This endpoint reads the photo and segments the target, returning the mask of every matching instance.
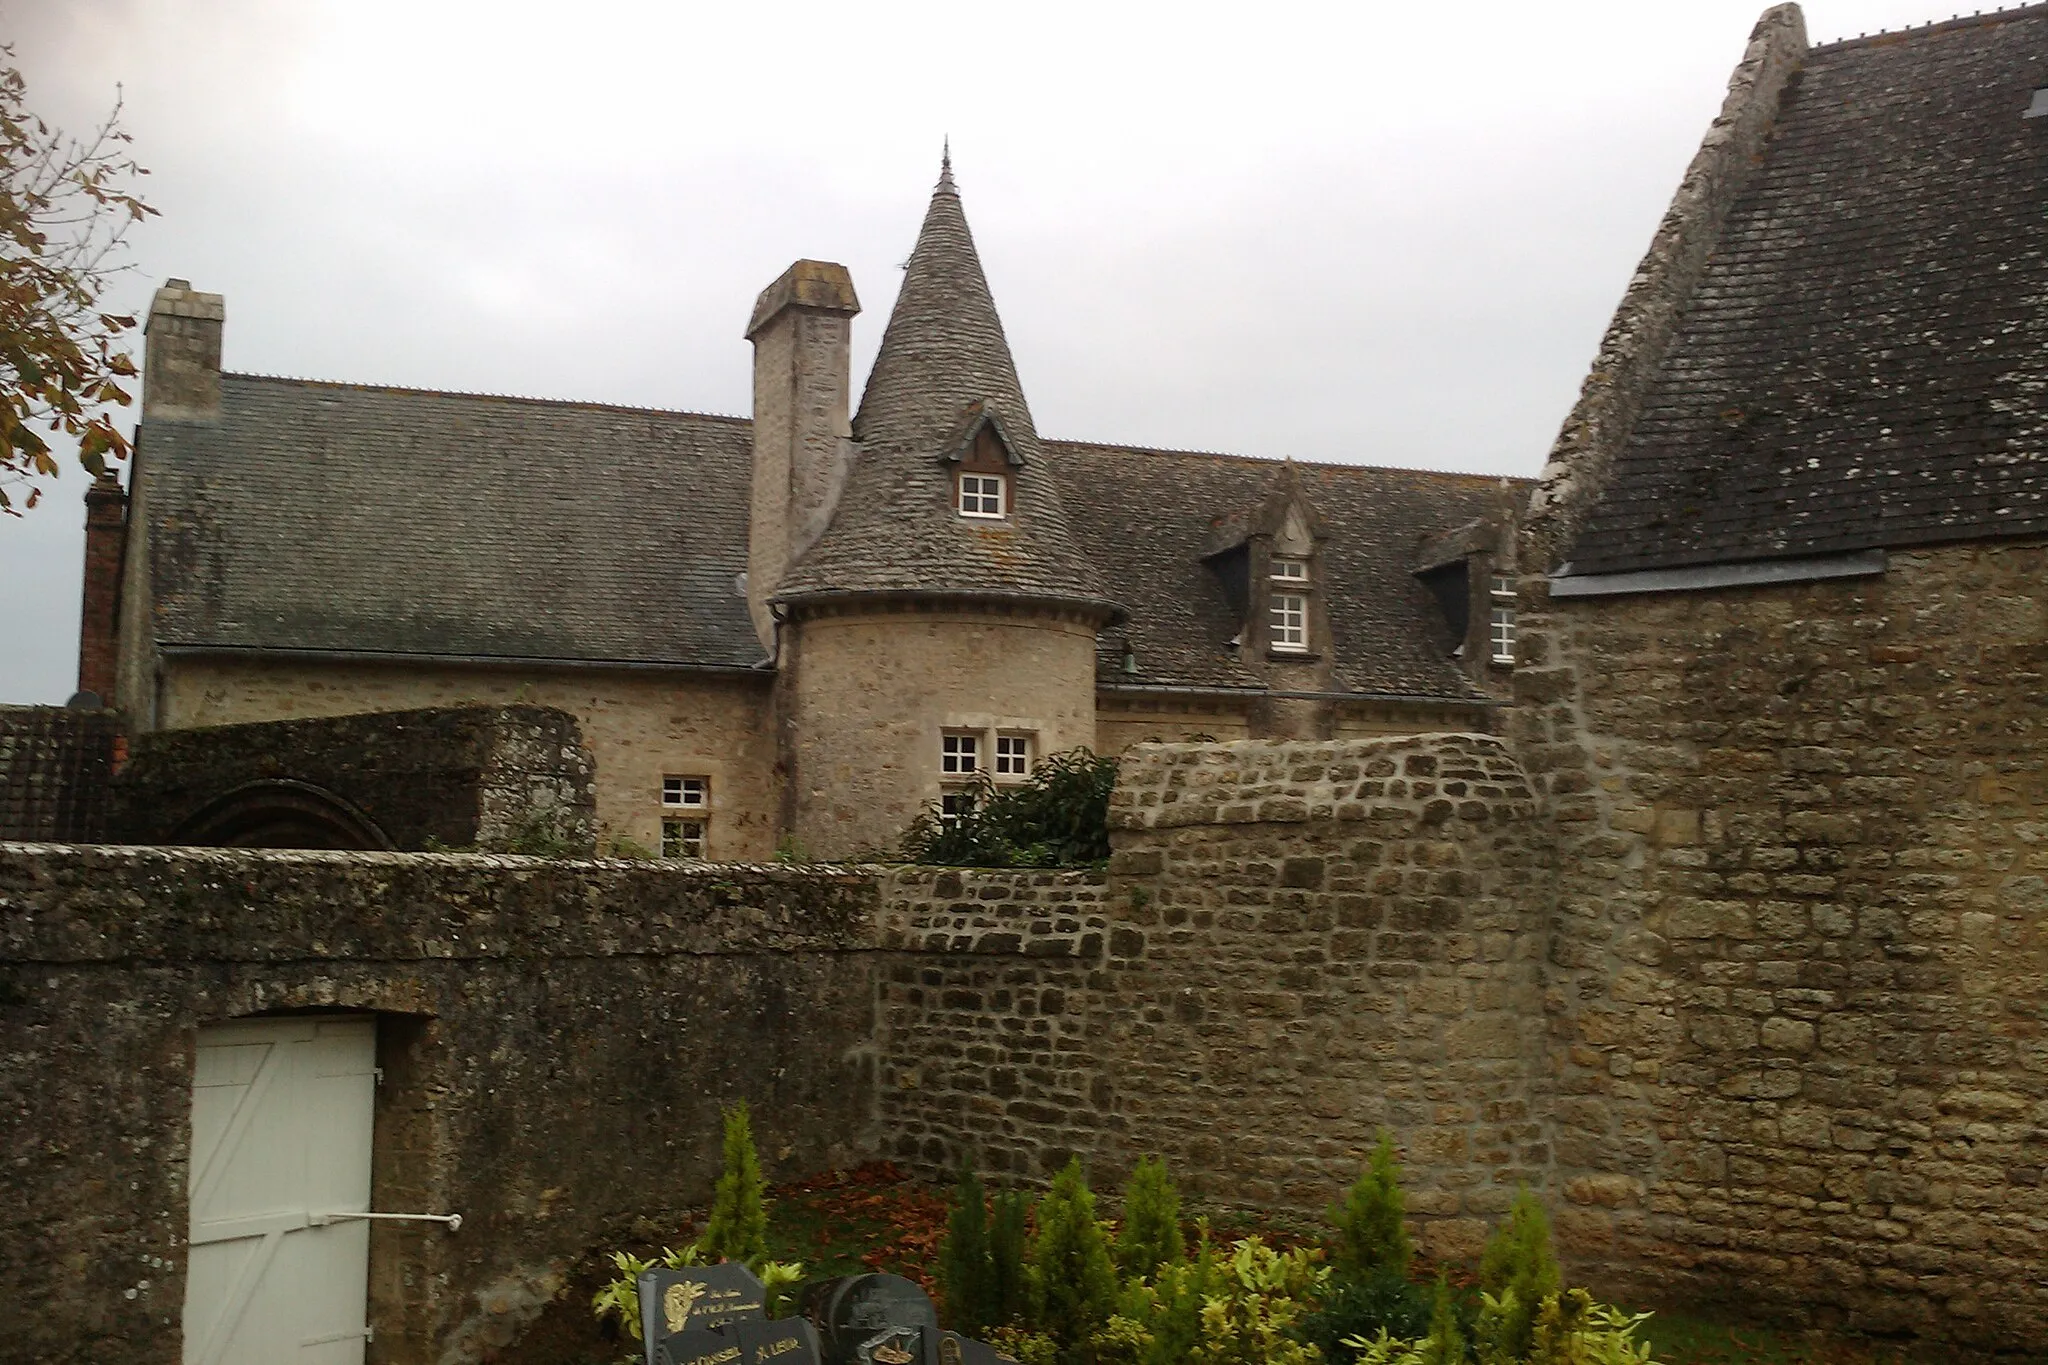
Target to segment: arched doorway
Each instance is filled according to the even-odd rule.
[[[177,827],[169,842],[191,846],[293,849],[388,850],[394,845],[372,819],[341,797],[310,784],[284,779],[273,779],[243,785],[211,801]]]

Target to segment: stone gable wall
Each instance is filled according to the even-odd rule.
[[[1544,1185],[1551,1158],[1540,1114],[1543,1041],[1539,972],[1551,867],[1529,784],[1498,739],[1439,735],[1384,740],[1140,746],[1127,756],[1113,809],[1115,851],[1109,876],[902,870],[883,887],[884,941],[904,954],[882,986],[881,1120],[895,1158],[939,1175],[968,1153],[986,1169],[1041,1181],[1079,1151],[1102,1180],[1115,1181],[1142,1154],[1161,1153],[1195,1196],[1315,1215],[1350,1181],[1382,1125],[1400,1142],[1426,1243],[1442,1254],[1469,1254],[1518,1184]]]
[[[2048,1042],[2044,1042],[2048,888],[2048,547],[2009,543],[1894,553],[1883,577],[1782,587],[1546,602],[1527,592],[1511,737],[1543,795],[1559,837],[1560,905],[1549,969],[1556,1171],[1567,1205],[1558,1227],[1573,1262],[1617,1289],[1674,1299],[1730,1297],[1748,1311],[2009,1348],[2048,1340]]]

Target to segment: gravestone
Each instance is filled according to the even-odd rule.
[[[952,1331],[941,1333],[938,1353],[939,1365],[1018,1365],[1015,1360],[998,1352],[994,1347],[975,1339],[965,1337]]]
[[[807,1319],[766,1320],[765,1292],[761,1283],[744,1264],[724,1263],[719,1265],[648,1270],[637,1278],[646,1365],[820,1365],[818,1333]]]
[[[930,1299],[916,1284],[897,1275],[865,1274],[807,1285],[801,1299],[803,1313],[817,1326],[825,1365],[940,1365],[940,1331]]]

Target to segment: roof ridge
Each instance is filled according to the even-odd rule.
[[[1926,36],[1930,34],[1991,25],[2048,13],[2048,0],[2040,0],[2036,3],[1976,12],[1966,17],[1959,13],[1946,20],[1932,20],[1920,25],[1911,25],[1898,30],[1884,30],[1812,45],[1808,56],[1857,48],[1894,44],[1903,39]]]
[[[685,416],[739,424],[752,425],[750,417],[677,408],[603,402],[598,400],[552,398],[477,390],[430,388],[373,382],[332,380],[244,371],[223,371],[223,377],[337,390],[363,390],[437,397],[469,398],[555,407],[569,407],[673,416]]]
[[[1233,452],[1130,444],[1069,438],[1042,437],[1045,444],[1158,456],[1187,457],[1278,465],[1291,461],[1299,466],[1318,469],[1357,470],[1404,474],[1426,474],[1445,478],[1492,482],[1504,479],[1512,483],[1534,485],[1537,476],[1519,476],[1472,471],[1439,470],[1422,467],[1332,460],[1315,460],[1292,456],[1271,456]]]

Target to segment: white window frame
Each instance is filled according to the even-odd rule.
[[[994,737],[991,775],[998,781],[1022,781],[1028,779],[1031,773],[1034,744],[1032,735],[1017,733],[1001,733]]]
[[[660,821],[660,856],[664,859],[705,860],[708,834],[708,820],[665,817]]]
[[[939,810],[939,820],[942,826],[950,827],[957,826],[961,821],[965,807],[972,799],[972,794],[967,788],[954,788],[942,791]]]
[[[702,810],[709,808],[710,779],[706,776],[665,774],[662,780],[661,803],[664,808]]]
[[[959,731],[946,731],[941,737],[940,770],[942,778],[959,780],[971,778],[981,773],[981,752],[984,736],[981,732]]]
[[[1309,649],[1309,596],[1301,592],[1274,591],[1268,599],[1268,644],[1271,651],[1285,653],[1307,653]]]
[[[1273,557],[1269,563],[1269,577],[1276,581],[1294,584],[1306,585],[1310,581],[1309,566],[1305,559],[1294,557]]]
[[[980,474],[963,472],[958,477],[956,492],[956,508],[960,516],[977,519],[992,520],[1003,519],[1007,514],[1008,499],[1007,476],[1000,474]],[[994,502],[994,510],[987,510],[987,503]]]
[[[1516,607],[1516,594],[1511,577],[1501,574],[1492,574],[1490,581],[1490,599],[1491,605],[1489,633],[1491,663],[1512,665],[1515,661],[1515,646],[1517,630]]]

